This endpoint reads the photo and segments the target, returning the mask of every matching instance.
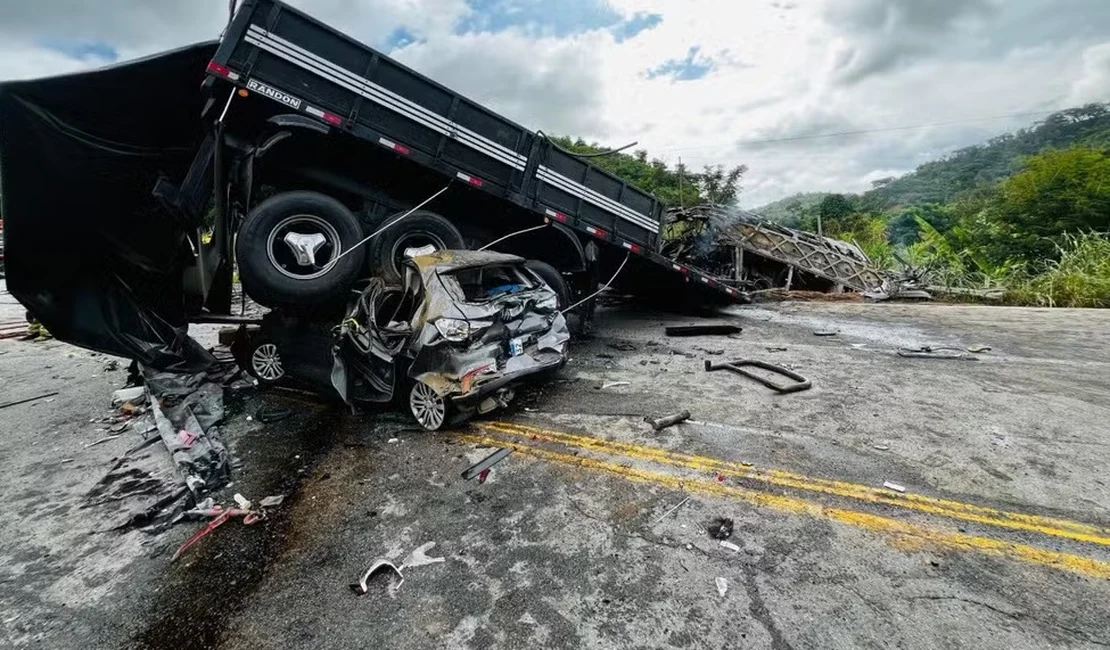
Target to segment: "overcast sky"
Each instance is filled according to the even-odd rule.
[[[637,140],[655,156],[696,166],[709,163],[750,165],[741,202],[750,208],[801,191],[861,191],[874,179],[903,173],[946,152],[1034,122],[1038,113],[1110,98],[1110,0],[298,0],[295,5],[529,127],[618,145]],[[0,3],[0,79],[39,76],[122,60],[218,36],[226,20],[226,0],[6,0]],[[805,136],[874,130],[886,131],[816,139]]]

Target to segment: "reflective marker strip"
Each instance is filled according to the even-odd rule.
[[[303,110],[307,113],[323,120],[331,124],[338,126],[342,124],[343,119],[338,116],[328,113],[318,108],[306,104]]]
[[[549,184],[568,193],[583,199],[609,212],[614,213],[623,218],[654,233],[659,232],[659,224],[645,215],[637,212],[597,192],[542,165],[537,170],[537,177]]]
[[[688,269],[684,267],[678,265],[672,264],[672,266],[673,270],[678,271],[684,274],[688,274]]]
[[[241,77],[238,73],[224,66],[218,64],[214,62],[210,62],[207,67],[208,71],[236,82]]]
[[[550,217],[562,223],[566,223],[568,219],[566,215],[549,209],[545,209],[545,214]]]
[[[587,232],[588,232],[596,237],[604,239],[607,238],[607,232],[603,230],[587,225],[586,228]]]
[[[391,141],[383,137],[379,137],[379,143],[388,148],[398,153],[406,155],[410,153],[410,149],[409,148]]]
[[[632,252],[637,254],[641,253],[642,249],[638,246],[629,242],[622,242],[622,246]]]
[[[246,41],[373,101],[440,133],[455,139],[518,170],[523,170],[527,161],[525,157],[506,147],[474,132],[422,106],[302,48],[255,25],[251,24]]]
[[[473,177],[462,172],[457,172],[457,178],[458,178],[476,187],[483,187],[483,180]]]

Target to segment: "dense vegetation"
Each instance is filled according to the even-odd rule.
[[[721,166],[705,166],[701,172],[693,172],[680,163],[672,168],[659,159],[649,159],[647,150],[635,150],[632,154],[618,153],[590,158],[590,162],[656,196],[669,206],[690,206],[706,203],[734,204],[740,190],[740,182],[747,169],[744,165],[728,168]],[[565,137],[554,137],[553,141],[562,148],[580,154],[594,154],[607,150],[595,143],[589,144],[582,140]]]
[[[860,195],[822,194],[798,195],[761,208],[756,212],[788,225],[856,241],[879,264],[896,271],[902,267],[925,268],[936,283],[965,288],[1004,288],[1009,301],[1020,304],[1110,307],[1110,173],[1110,105],[1097,104],[1056,113],[1031,128],[997,137],[982,145],[966,148],[923,166],[901,178],[877,181],[873,189]]]

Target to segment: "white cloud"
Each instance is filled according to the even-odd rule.
[[[660,14],[663,22],[619,43],[605,26],[557,37],[533,25],[491,33],[459,35],[453,28],[473,12],[464,0],[296,0],[295,4],[352,35],[380,48],[399,26],[417,39],[394,53],[400,60],[531,128],[576,135],[617,146],[635,140],[654,155],[694,167],[714,163],[750,165],[743,202],[754,206],[801,190],[858,191],[868,188],[870,180],[910,169],[948,151],[1030,123],[1035,117],[969,120],[1060,108],[1110,98],[1110,1],[1093,0],[811,0],[802,3],[779,0],[608,0],[606,5],[621,15]],[[111,44],[126,58],[217,36],[227,17],[225,0],[100,1],[0,2],[0,78],[35,76],[90,65],[41,46],[46,38]],[[683,59],[693,47],[714,63],[704,78],[682,81],[645,74],[666,61]],[[923,124],[938,126],[839,137],[760,144],[751,141]]]

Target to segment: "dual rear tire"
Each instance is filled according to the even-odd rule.
[[[301,308],[332,304],[343,301],[354,281],[367,274],[367,267],[390,284],[400,284],[406,251],[431,245],[437,250],[466,248],[463,237],[457,228],[442,216],[423,210],[416,211],[394,226],[388,228],[370,242],[360,245],[365,236],[358,218],[336,199],[310,190],[280,193],[262,202],[247,215],[237,235],[236,252],[243,289],[258,303],[273,308]],[[387,218],[383,226],[402,216],[403,212]]]

